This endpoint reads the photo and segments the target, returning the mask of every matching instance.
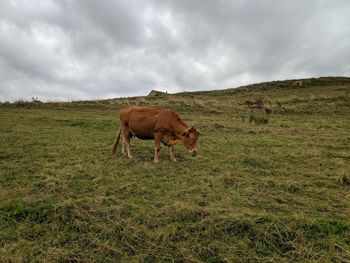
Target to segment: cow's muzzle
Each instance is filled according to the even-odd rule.
[[[193,150],[189,150],[190,155],[194,157],[197,155],[197,149],[191,149]]]

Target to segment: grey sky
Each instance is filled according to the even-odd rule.
[[[226,88],[257,82],[281,79],[326,76],[350,76],[350,0],[216,0],[126,0],[0,0],[0,101],[37,98],[44,100],[67,100],[90,99],[145,95],[152,89],[172,92]]]

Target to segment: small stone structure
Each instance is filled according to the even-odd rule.
[[[151,90],[151,91],[147,96],[153,97],[152,96],[154,97],[155,96],[162,96],[167,95],[167,92],[158,91],[154,90]]]

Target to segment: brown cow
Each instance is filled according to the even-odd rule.
[[[202,134],[194,127],[189,128],[180,118],[176,113],[170,110],[164,109],[148,108],[136,106],[130,106],[121,110],[119,114],[120,122],[120,126],[112,151],[114,153],[116,152],[116,148],[119,142],[122,133],[122,153],[125,154],[125,147],[126,149],[126,153],[129,159],[133,159],[130,149],[130,138],[135,137],[145,140],[155,140],[155,145],[154,162],[158,162],[159,160],[158,154],[160,150],[160,143],[162,143],[168,147],[171,161],[176,161],[173,150],[173,145],[180,143],[184,145],[192,156],[195,156],[197,152],[197,148],[196,143],[200,134]]]

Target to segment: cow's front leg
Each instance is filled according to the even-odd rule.
[[[170,145],[168,147],[170,155],[170,156],[171,161],[176,161],[176,159],[174,155],[174,152],[173,147],[174,146]]]
[[[154,137],[155,139],[155,149],[154,158],[154,162],[157,163],[159,162],[159,157],[160,145],[162,137],[162,134],[158,133],[156,133]]]

